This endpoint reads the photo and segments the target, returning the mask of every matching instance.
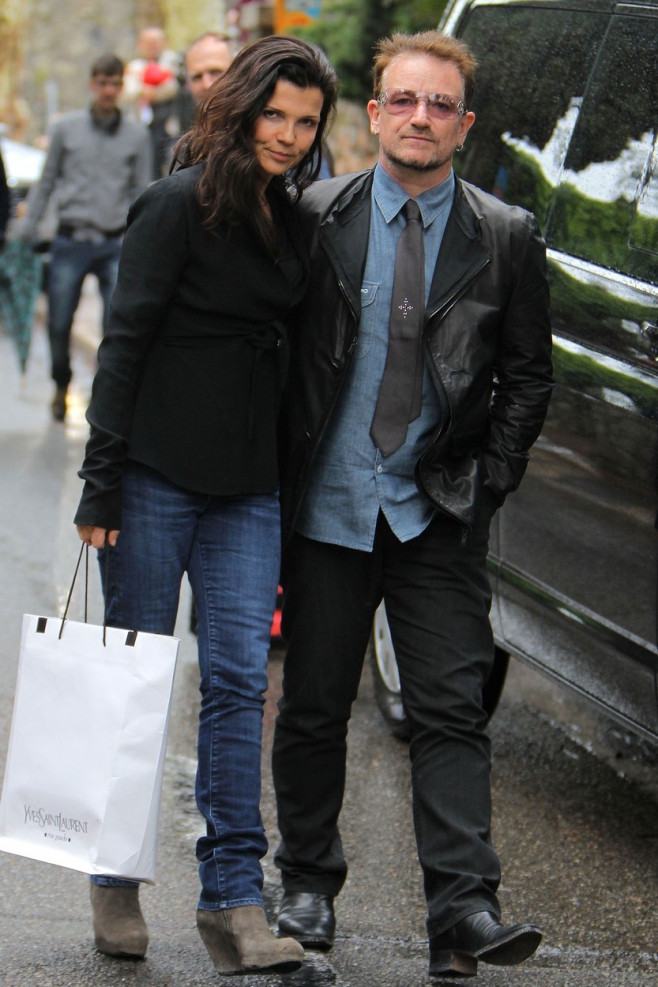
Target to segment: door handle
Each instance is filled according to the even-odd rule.
[[[648,355],[654,362],[658,362],[658,324],[647,321],[643,321],[640,327],[640,335],[647,340],[648,346]]]

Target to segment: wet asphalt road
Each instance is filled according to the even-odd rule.
[[[507,969],[481,965],[475,985],[545,987],[658,986],[658,753],[619,732],[514,662],[500,707],[492,722],[494,837],[504,867],[500,899],[505,921],[531,920],[544,927],[545,939],[537,954],[523,966]],[[185,590],[178,630],[181,640],[163,798],[158,885],[142,891],[143,908],[152,934],[147,960],[135,963],[109,959],[93,951],[85,875],[0,852],[0,983],[13,987],[119,987],[181,987],[238,982],[215,975],[194,927],[197,887],[194,847],[200,824],[193,802],[197,683],[194,641],[186,628],[190,600]],[[302,971],[286,976],[240,978],[245,987],[389,987],[428,985],[423,897],[412,832],[407,747],[389,735],[374,705],[370,675],[367,665],[351,725],[348,787],[342,821],[343,838],[351,868],[347,885],[337,902],[338,938],[332,953],[310,955]],[[47,405],[50,395],[43,330],[36,330],[26,383],[20,388],[10,340],[0,333],[0,558],[0,586],[4,617],[0,649],[0,769],[4,765],[14,687],[22,612],[60,613],[77,555],[77,540],[71,521],[80,489],[77,475],[86,433],[83,416],[93,369],[92,349],[82,344],[77,348],[72,412],[66,427],[50,423]],[[273,845],[276,837],[268,757],[284,652],[273,648],[265,716],[263,815]],[[267,907],[273,918],[279,895],[277,876],[269,855],[265,862]],[[100,619],[97,585],[93,585],[90,620]],[[82,338],[94,337],[92,323],[78,326]],[[94,313],[91,301],[82,314]]]

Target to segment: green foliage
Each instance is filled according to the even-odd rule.
[[[372,94],[371,69],[375,45],[378,40],[396,31],[415,32],[436,27],[446,0],[323,0],[320,15],[312,26],[295,31],[297,35],[320,45],[336,68],[340,81],[341,97],[366,102]]]
[[[447,4],[447,0],[409,0],[409,2],[399,0],[394,4],[395,10],[395,30],[411,33],[436,28],[444,9]]]
[[[613,392],[619,394],[621,399],[630,400],[646,419],[654,420],[658,417],[656,406],[656,391],[653,378],[650,374],[626,373],[619,369],[623,364],[617,363],[607,365],[601,360],[589,355],[578,353],[572,353],[555,344],[553,351],[553,366],[555,378],[559,385],[592,396],[606,392]]]
[[[652,283],[656,283],[656,262],[655,251],[658,222],[645,216],[633,226],[635,215],[635,204],[621,197],[615,202],[599,202],[584,195],[568,182],[564,182],[556,195],[552,219],[553,239],[561,245],[567,245],[570,252],[609,269],[619,271]],[[638,235],[648,250],[635,249]],[[629,242],[631,232],[634,228],[635,240],[633,244]]]

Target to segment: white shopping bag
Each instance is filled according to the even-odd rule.
[[[24,615],[18,676],[3,788],[0,803],[0,849],[92,874],[105,874],[154,884],[158,822],[169,712],[178,645],[176,638],[93,625],[59,618]]]

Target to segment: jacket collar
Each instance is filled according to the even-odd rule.
[[[427,309],[428,317],[439,311],[452,300],[459,291],[460,287],[468,283],[475,274],[490,263],[490,254],[483,244],[479,219],[464,192],[464,183],[456,176],[455,194],[453,203],[442,242],[429,294]]]
[[[371,190],[374,170],[370,169],[357,175],[320,227],[320,241],[340,279],[347,296],[355,312],[360,312],[361,289],[368,245],[371,209]]]
[[[355,176],[323,220],[320,229],[320,240],[342,283],[348,297],[357,314],[360,310],[360,294],[369,236],[373,168]],[[464,184],[456,175],[454,200],[448,220],[430,290],[427,309],[428,315],[438,312],[451,301],[462,286],[468,283],[475,274],[490,263],[490,253],[483,244],[479,219],[464,191]]]

